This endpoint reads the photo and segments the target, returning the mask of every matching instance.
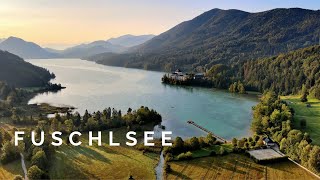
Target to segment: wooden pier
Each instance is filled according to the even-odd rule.
[[[216,135],[212,132],[205,128],[199,125],[194,122],[189,120],[188,122],[187,120],[187,123],[193,125],[198,128],[208,133],[210,133],[218,140],[225,143],[229,142],[225,139],[221,137]]]

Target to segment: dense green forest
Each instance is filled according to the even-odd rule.
[[[0,81],[2,81],[6,83],[11,86],[18,87],[41,87],[47,85],[50,80],[51,79],[55,77],[55,75],[50,73],[49,71],[43,68],[35,66],[27,62],[26,62],[21,58],[15,55],[5,51],[0,51]]]
[[[233,66],[221,65],[223,64],[214,65],[211,69],[207,71],[207,76],[213,83],[215,87],[224,88],[228,88],[232,83],[240,81],[244,84],[246,90],[253,90],[262,92],[266,90],[272,90],[280,94],[285,95],[292,93],[297,93],[301,90],[303,85],[308,89],[312,95],[319,99],[320,95],[320,46],[312,46],[276,56],[268,58],[264,58],[256,60],[249,60]]]
[[[216,64],[234,65],[241,61],[272,56],[317,44],[319,42],[320,26],[320,11],[317,11],[295,8],[289,9],[276,9],[268,11],[256,13],[250,13],[238,10],[226,10],[214,9],[204,13],[197,17],[189,21],[183,22],[145,43],[139,46],[133,48],[125,54],[119,54],[107,53],[94,56],[88,59],[107,65],[120,66],[134,68],[142,68],[150,70],[155,70],[172,71],[178,68],[184,71],[203,71],[210,68]]]

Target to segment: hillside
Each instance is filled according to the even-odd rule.
[[[163,70],[170,71],[179,68],[183,70],[193,70],[202,71],[209,68],[215,64],[234,64],[239,61],[271,56],[319,43],[320,23],[320,11],[293,8],[291,9],[276,9],[268,11],[256,13],[250,13],[238,10],[226,10],[214,9],[204,13],[197,17],[189,21],[184,22],[157,36],[142,45],[131,48],[128,54],[115,55],[111,53],[88,58],[102,64],[122,66],[136,68],[143,68],[153,70]],[[121,62],[116,61],[121,58]]]
[[[110,52],[121,52],[125,50],[126,50],[126,48],[122,46],[118,45],[110,44],[112,43],[105,41],[101,40],[99,41],[95,41],[87,44],[83,44],[79,45],[69,48],[65,49],[66,50],[61,51],[60,55],[63,57],[70,58],[81,58],[90,56],[101,53]]]
[[[10,37],[1,41],[0,42],[0,49],[17,55],[21,57],[26,59],[31,58],[29,59],[33,58],[37,59],[38,58],[55,58],[59,56],[55,53],[49,52],[45,50],[45,49],[34,43],[25,41],[22,39],[14,37]]]
[[[283,95],[294,93],[298,93],[304,84],[312,93],[316,93],[319,100],[320,98],[320,46],[313,46],[289,52],[285,54],[281,54],[277,56],[255,60],[251,60],[245,61],[234,66],[220,65],[222,64],[214,65],[207,73],[207,74],[217,87],[227,88],[231,83],[239,81],[243,82],[247,90],[253,90],[262,92],[268,89],[273,90]]]
[[[49,73],[47,70],[33,65],[29,63],[24,61],[24,60],[17,56],[8,52],[2,51],[0,49],[0,81],[6,82],[8,85],[18,87],[37,87],[46,85],[51,78],[54,78],[54,75]]]

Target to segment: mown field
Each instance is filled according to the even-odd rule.
[[[294,127],[310,134],[312,141],[313,139],[313,144],[315,144],[320,145],[320,100],[318,100],[314,98],[308,98],[308,102],[311,106],[312,107],[308,107],[305,105],[307,104],[300,101],[300,96],[283,96],[282,99],[287,101],[289,106],[293,108],[295,112],[294,119]],[[301,129],[300,123],[301,119],[305,119],[307,123],[307,125],[305,129]]]
[[[51,161],[50,176],[53,179],[62,179],[60,178],[69,179],[128,179],[131,174],[136,179],[155,179],[155,174],[154,169],[158,162],[159,155],[148,153],[143,154],[142,152],[124,145],[123,147],[111,147],[106,144],[100,147],[96,145],[94,146],[88,146],[88,135],[83,134],[81,140],[83,145],[77,147],[64,145],[59,147],[56,153],[55,158]],[[117,142],[123,143],[126,141],[125,136],[126,128],[114,130],[115,140]],[[109,137],[107,132],[102,132],[102,142],[108,142]]]
[[[309,179],[307,180],[318,179],[306,171],[293,163],[289,161],[271,164],[264,165],[260,165],[255,163],[249,158],[243,155],[235,154],[231,154],[224,156],[220,156],[201,158],[195,159],[188,161],[171,162],[169,163],[173,171],[165,177],[169,180],[174,179],[238,179]]]
[[[22,175],[20,176],[24,177],[22,168],[21,164],[21,160],[19,160],[21,159],[17,160],[13,162],[6,165],[4,165],[0,164],[0,179],[12,179],[17,175]]]

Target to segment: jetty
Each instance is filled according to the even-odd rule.
[[[225,139],[215,134],[211,131],[201,126],[190,120],[188,121],[187,122],[187,123],[193,125],[198,128],[205,132],[210,133],[218,140],[225,143],[229,142]]]

